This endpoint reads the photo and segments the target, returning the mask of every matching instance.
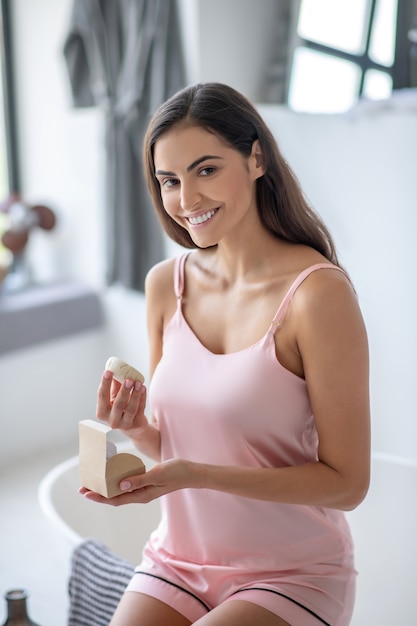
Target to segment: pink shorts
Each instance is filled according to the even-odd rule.
[[[126,591],[138,592],[148,595],[165,603],[194,623],[215,607],[224,602],[234,600],[244,600],[262,607],[294,626],[349,626],[353,610],[356,577],[354,570],[347,578],[345,568],[337,568],[343,570],[342,575],[338,575],[337,570],[331,575],[332,565],[326,565],[321,576],[292,573],[279,580],[275,576],[267,578],[248,573],[243,578],[241,572],[235,574],[226,566],[195,566],[187,572],[183,567],[177,571],[170,565],[160,562],[151,561],[145,556],[143,561],[136,569]]]

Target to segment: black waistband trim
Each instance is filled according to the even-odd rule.
[[[332,626],[324,620],[311,610],[292,598],[282,593],[275,590],[265,588],[257,587],[251,587],[249,588],[244,588],[237,591],[231,595],[235,595],[241,592],[246,591],[252,590],[267,591],[273,593],[282,597],[292,602],[308,612],[326,626]]]
[[[175,583],[157,575],[148,572],[142,571],[135,571],[135,574],[142,574],[157,579],[166,583],[184,592],[191,596],[196,600],[209,612],[212,609],[196,595],[187,589],[186,589]]]

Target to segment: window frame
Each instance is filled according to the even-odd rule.
[[[413,23],[417,17],[417,0],[398,0],[396,37],[395,52],[395,59],[393,67],[393,90],[398,89],[411,87],[411,73],[409,52],[411,44],[408,34],[413,27]]]
[[[9,194],[20,192],[20,175],[18,153],[18,144],[14,74],[12,26],[11,4],[10,0],[1,0],[0,7],[0,46],[1,68],[1,77],[3,88],[3,102],[4,118],[3,120],[5,131],[8,184],[9,188]]]
[[[297,31],[298,17],[302,0],[298,0],[292,24],[291,48],[289,58],[289,69],[286,90],[286,102],[289,103],[289,92],[294,54],[295,50],[300,47],[327,54],[333,57],[349,61],[357,65],[361,73],[358,90],[356,94],[358,100],[363,93],[366,72],[372,69],[389,75],[392,80],[392,91],[410,86],[409,49],[410,45],[408,37],[408,33],[411,28],[417,13],[417,0],[397,0],[397,13],[394,56],[394,63],[389,67],[372,60],[369,55],[369,49],[377,4],[377,0],[369,0],[368,20],[365,45],[363,54],[356,54],[337,49],[300,36]]]

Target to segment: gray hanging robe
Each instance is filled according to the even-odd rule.
[[[159,105],[174,93],[185,86],[184,60],[175,0],[74,0],[69,30],[65,40],[63,49],[74,105],[78,107],[100,106],[106,117],[106,165],[107,279],[108,284],[118,283],[143,292],[145,276],[149,268],[164,257],[164,240],[162,230],[150,201],[143,173],[142,147],[144,135],[151,116]]]

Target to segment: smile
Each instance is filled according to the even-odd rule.
[[[218,210],[219,209],[215,209],[213,210],[195,217],[187,217],[187,221],[192,225],[197,225],[206,222],[213,217]]]

